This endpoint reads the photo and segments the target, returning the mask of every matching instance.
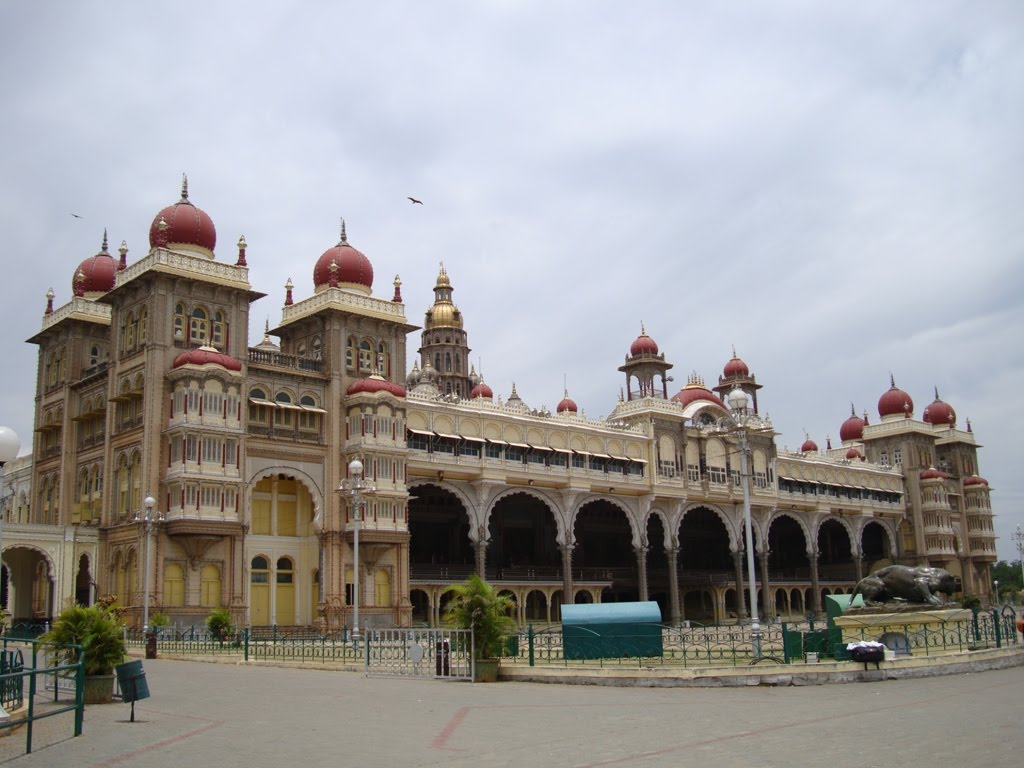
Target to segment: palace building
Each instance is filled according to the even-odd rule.
[[[71,297],[58,307],[50,290],[39,330],[28,341],[39,348],[32,453],[5,466],[2,602],[10,620],[48,620],[70,599],[85,603],[114,594],[131,622],[141,626],[148,559],[149,607],[179,624],[200,624],[212,609],[226,606],[240,625],[351,627],[356,599],[363,627],[439,622],[449,588],[475,571],[514,597],[518,622],[558,622],[561,603],[657,600],[666,621],[728,621],[747,616],[743,485],[749,494],[761,615],[770,619],[819,611],[828,593],[849,592],[863,575],[889,562],[939,565],[958,575],[964,592],[987,595],[996,551],[988,484],[979,474],[975,435],[938,396],[921,410],[892,380],[877,402],[877,416],[838,414],[840,445],[821,448],[808,438],[797,453],[778,449],[770,421],[760,417],[761,383],[735,352],[709,386],[695,373],[677,393],[669,390],[671,362],[643,327],[623,359],[624,391],[606,420],[587,419],[566,392],[554,411],[527,406],[515,390],[497,397],[470,363],[467,322],[453,300],[453,283],[442,265],[420,328],[409,321],[397,275],[384,298],[374,295],[374,265],[349,242],[344,223],[338,240],[313,262],[311,291],[288,282],[279,323],[250,347],[250,305],[264,296],[249,284],[245,237],[219,252],[213,220],[190,200],[186,180],[179,200],[154,215],[146,254],[132,261],[124,242],[113,256],[105,235],[99,252],[70,269]],[[352,493],[343,491],[351,459],[362,461],[364,491],[357,558]],[[140,517],[148,495],[160,516],[148,535]]]

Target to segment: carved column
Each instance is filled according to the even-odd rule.
[[[639,600],[644,601],[648,600],[648,584],[647,575],[646,546],[635,547],[635,552],[637,561],[639,592]]]
[[[810,609],[816,614],[821,613],[820,596],[819,576],[818,565],[819,553],[816,549],[808,553],[810,565],[812,596]]]
[[[735,589],[737,597],[737,619],[741,622],[747,618],[747,614],[745,592],[742,563],[743,559],[743,552],[737,549],[732,552],[735,572]]]
[[[971,568],[971,560],[967,557],[960,557],[962,590],[963,594],[971,594],[975,593],[974,584],[973,572]]]
[[[674,547],[668,547],[666,551],[668,562],[668,574],[670,594],[670,623],[677,626],[681,621],[683,617],[680,604],[680,599],[678,569],[678,557],[679,549]]]
[[[487,541],[478,541],[473,543],[475,558],[475,566],[477,574],[481,579],[486,579],[486,557]]]
[[[571,572],[572,562],[572,552],[573,546],[569,544],[561,546],[562,558],[562,578],[563,582],[562,593],[562,604],[574,604],[574,590]]]
[[[863,577],[863,555],[859,550],[853,553],[855,568],[855,578],[858,583]]]
[[[768,567],[769,551],[767,549],[760,551],[761,589],[761,613],[765,622],[769,621],[774,615],[773,610],[774,606],[770,594],[768,572]]]

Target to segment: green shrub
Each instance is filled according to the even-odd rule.
[[[510,597],[497,594],[494,588],[477,575],[472,575],[462,584],[453,588],[454,598],[447,604],[444,617],[445,621],[463,629],[472,629],[474,638],[474,653],[477,658],[495,658],[501,655],[503,645],[508,635],[515,631],[514,621],[507,614],[515,605]]]
[[[223,608],[214,610],[206,619],[205,622],[208,630],[212,638],[221,642],[225,642],[233,637],[234,633],[233,625],[229,611]]]
[[[58,617],[49,632],[42,636],[42,640],[55,646],[59,658],[66,663],[77,662],[77,651],[69,646],[76,645],[81,646],[84,658],[84,667],[86,676],[107,675],[112,674],[115,666],[125,661],[125,650],[122,629],[112,613],[100,604],[86,608],[75,604],[65,609]]]

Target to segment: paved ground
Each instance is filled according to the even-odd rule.
[[[71,716],[54,717],[38,728],[33,755],[23,755],[24,732],[0,741],[0,763],[4,766],[131,766],[138,768],[179,765],[201,768],[332,766],[531,766],[716,766],[867,768],[874,766],[1019,766],[1024,758],[1021,716],[1024,668],[924,679],[820,686],[695,689],[612,688],[514,683],[482,684],[366,678],[354,673],[157,660],[144,662],[152,697],[136,704],[136,724],[128,723],[128,704],[87,707],[84,736],[71,738]]]

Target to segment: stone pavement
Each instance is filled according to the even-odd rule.
[[[626,688],[505,682],[487,685],[423,680],[368,678],[349,672],[159,660],[144,662],[152,697],[136,704],[136,724],[128,723],[129,704],[87,707],[83,737],[72,738],[70,715],[53,718],[38,730],[33,755],[22,755],[23,732],[0,740],[0,765],[21,767],[192,766],[204,768],[323,766],[531,766],[677,766],[711,764],[715,766],[866,768],[873,766],[1019,766],[1024,756],[1020,711],[1024,680],[1024,667],[921,679],[801,687],[691,688]]]

